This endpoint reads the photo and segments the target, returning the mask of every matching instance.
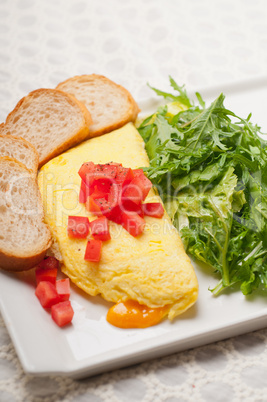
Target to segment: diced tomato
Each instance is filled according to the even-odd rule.
[[[108,223],[108,219],[105,217],[100,217],[102,218],[95,219],[95,220],[90,222],[90,226],[92,235],[94,238],[99,240],[104,241],[110,240],[111,237],[110,236]]]
[[[70,300],[66,301],[60,302],[52,306],[51,310],[51,314],[52,318],[59,327],[62,327],[68,324],[72,321],[74,314],[74,313]]]
[[[123,191],[123,200],[128,199],[132,201],[134,203],[140,205],[143,200],[143,194],[142,190],[138,185],[134,183],[135,178],[134,180],[132,180],[130,184],[125,187]]]
[[[94,187],[94,189],[91,195],[92,198],[94,199],[101,198],[105,198],[107,199],[109,191],[110,191],[111,183],[109,182],[98,181],[95,183],[97,183]]]
[[[122,166],[122,164],[120,163],[114,162],[110,162],[107,164],[114,166]]]
[[[88,236],[89,232],[89,221],[88,217],[73,216],[69,216],[68,219],[68,229],[67,227],[68,236],[72,238],[85,238]]]
[[[116,206],[110,210],[110,212],[106,215],[108,219],[118,224],[122,224],[122,212],[121,205],[118,205]]]
[[[115,179],[118,184],[121,184],[122,187],[130,183],[131,181],[134,177],[133,172],[131,168],[125,168],[121,166],[117,168],[117,174]]]
[[[35,292],[35,294],[44,308],[49,308],[53,305],[59,302],[59,298],[55,285],[48,281],[41,281],[37,286]]]
[[[100,203],[99,205],[98,200],[94,200],[93,197],[89,196],[86,201],[85,206],[87,210],[87,211],[91,212],[97,216],[102,215],[101,209],[100,207]]]
[[[143,176],[144,174],[143,170],[141,169],[133,169],[133,174],[135,179],[135,177]]]
[[[82,179],[79,195],[79,202],[81,203],[85,203],[89,195],[91,195],[93,189],[91,186],[90,188],[86,185],[84,181]]]
[[[113,164],[97,164],[95,168],[95,172],[94,172],[96,180],[103,179],[108,179],[112,180],[115,179],[117,172],[117,166]]]
[[[57,276],[58,269],[56,268],[44,268],[37,266],[36,270],[35,271],[36,282],[37,286],[40,282],[45,281],[47,281],[52,283],[55,284]]]
[[[55,286],[56,286],[56,290],[59,297],[60,301],[65,301],[69,300],[70,296],[70,283],[69,278],[64,278],[66,279],[57,280]]]
[[[117,166],[108,164],[104,165],[98,164],[99,165],[94,165],[94,170],[87,173],[85,173],[85,179],[83,179],[87,185],[91,188],[100,183],[104,186],[110,186],[110,182],[111,184],[115,179],[117,171]],[[79,172],[80,175],[84,175],[84,174],[83,170],[80,174],[81,168]],[[90,168],[91,170],[91,165]]]
[[[78,172],[83,182],[89,187],[90,187],[92,179],[93,179],[93,174],[95,170],[95,164],[92,162],[86,162],[85,164],[84,162]]]
[[[108,194],[108,199],[109,205],[111,209],[121,204],[122,189],[121,185],[117,183],[113,183],[110,189],[109,196]]]
[[[109,193],[111,186],[113,182],[104,179],[102,180],[97,180],[95,183],[94,193],[97,192],[106,193],[104,194]]]
[[[99,221],[97,232],[94,227],[99,220],[95,220],[92,226],[94,240],[104,241],[109,239],[108,222],[104,217],[123,226],[130,233],[134,236],[137,236],[143,232],[145,226],[144,213],[151,216],[162,217],[162,205],[154,206],[142,207],[142,203],[147,196],[152,186],[151,182],[145,175],[142,169],[137,169],[125,168],[121,164],[114,162],[106,164],[95,164],[88,162],[80,167],[79,174],[87,186],[90,185],[89,195],[85,202],[86,209],[94,214],[98,216],[104,215]],[[85,258],[91,261],[99,261],[101,250],[101,245],[88,242]],[[82,201],[85,198],[81,196]]]
[[[135,237],[139,235],[144,231],[145,225],[145,220],[137,214],[131,214],[124,212],[122,212],[122,225],[131,235]]]
[[[95,203],[97,204],[100,209],[102,215],[107,216],[108,216],[111,210],[110,204],[108,200],[104,198],[99,198],[101,199],[95,199]]]
[[[121,211],[131,214],[135,214],[136,213],[142,217],[144,216],[143,207],[142,209],[142,204],[138,204],[134,202],[129,199],[123,197],[121,207]]]
[[[141,205],[144,213],[144,215],[153,217],[158,218],[162,218],[162,217],[164,214],[164,209],[161,203],[145,203]]]
[[[95,262],[99,262],[100,261],[102,245],[102,241],[101,240],[93,239],[88,241],[85,253],[84,259],[87,261]]]
[[[56,258],[52,256],[47,256],[49,257],[45,257],[38,265],[38,267],[45,269],[58,269],[59,267],[59,262]]]
[[[143,201],[144,201],[149,192],[152,187],[152,184],[150,180],[144,175],[141,175],[136,177],[131,181],[131,185],[132,187],[136,186],[138,189],[139,187],[142,194]]]

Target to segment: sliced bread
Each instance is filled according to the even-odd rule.
[[[51,89],[39,89],[30,93],[25,97],[20,100],[12,112],[8,115],[5,124],[0,125],[0,135],[11,135],[24,138],[32,144],[37,149],[39,156],[39,166],[41,166],[54,157],[71,147],[81,142],[89,136],[89,127],[92,123],[91,115],[84,105],[72,96],[59,90]]]
[[[36,178],[32,174],[23,164],[15,159],[7,157],[0,157],[0,268],[11,271],[20,271],[32,268],[42,260],[51,244],[51,234],[44,222],[44,215],[42,203]]]
[[[105,77],[100,75],[93,74],[91,75],[86,75],[76,76],[65,81],[59,84],[56,88],[72,95],[84,104],[91,113],[93,124],[90,128],[90,137],[98,136],[123,126],[128,122],[135,121],[139,111],[138,106],[129,92],[123,87],[117,84]]]
[[[35,175],[37,174],[38,166],[39,162],[38,153],[34,146],[23,138],[19,138],[14,136],[4,135],[0,135],[0,157],[7,156],[16,159],[27,167]]]

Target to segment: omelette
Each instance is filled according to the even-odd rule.
[[[162,218],[158,219],[153,217],[145,216],[146,227],[143,234],[137,237],[133,237],[121,226],[113,222],[109,222],[110,228],[111,240],[103,242],[101,258],[100,262],[89,262],[84,259],[87,239],[80,239],[70,238],[67,233],[68,216],[88,216],[90,221],[95,218],[93,214],[87,211],[84,204],[79,203],[79,193],[81,182],[78,172],[82,163],[90,161],[103,164],[113,161],[134,169],[150,165],[144,146],[144,142],[132,123],[128,123],[124,127],[102,136],[90,139],[51,160],[41,168],[38,177],[38,181],[44,205],[45,219],[51,230],[52,235],[62,257],[62,271],[80,288],[91,296],[99,294],[107,301],[117,303],[128,303],[128,307],[143,306],[143,312],[160,311],[160,318],[167,316],[171,320],[188,309],[196,302],[198,294],[198,282],[192,264],[184,249],[180,236],[172,224],[166,212]],[[151,188],[145,202],[162,202],[159,196]]]

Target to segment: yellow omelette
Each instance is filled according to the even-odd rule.
[[[146,225],[144,233],[136,238],[132,236],[120,225],[110,222],[110,228],[111,240],[103,242],[101,258],[99,263],[85,261],[84,257],[87,240],[69,238],[67,232],[68,215],[88,216],[90,220],[96,218],[86,210],[84,205],[78,202],[81,180],[78,173],[82,163],[90,161],[97,163],[119,162],[125,167],[137,168],[150,165],[144,146],[144,142],[133,124],[129,123],[123,127],[100,137],[90,139],[76,147],[55,158],[42,167],[38,177],[38,181],[43,200],[45,215],[45,220],[51,229],[52,235],[59,248],[63,261],[62,271],[79,287],[92,296],[99,294],[108,301],[116,303],[123,301],[135,301],[150,308],[161,308],[165,306],[166,313],[171,320],[178,315],[184,312],[196,302],[198,294],[198,282],[191,262],[185,251],[178,232],[173,226],[166,212],[162,218],[145,217]],[[161,202],[160,198],[152,189],[144,202]]]

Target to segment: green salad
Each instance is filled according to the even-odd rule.
[[[189,98],[185,89],[178,85],[170,76],[170,83],[176,94],[167,93],[151,87],[159,96],[163,96],[169,103],[159,108],[155,113],[144,120],[138,128],[138,130],[145,142],[146,150],[150,160],[150,167],[144,169],[161,196],[174,225],[179,231],[187,252],[197,259],[213,267],[220,276],[217,286],[210,291],[218,295],[223,289],[234,285],[239,287],[245,296],[260,288],[267,289],[267,142],[261,138],[260,128],[250,122],[251,114],[245,120],[224,107],[224,95],[220,94],[207,108],[201,96],[197,93],[197,106]]]

